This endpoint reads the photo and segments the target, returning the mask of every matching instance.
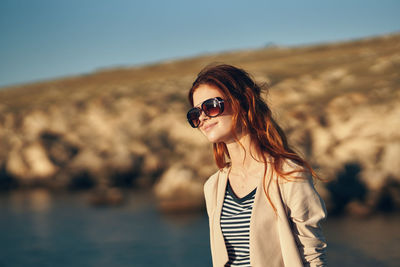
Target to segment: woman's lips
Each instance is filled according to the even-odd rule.
[[[205,125],[202,127],[203,131],[207,131],[206,132],[210,130],[211,128],[217,124],[217,122],[213,122],[215,123],[212,123]]]

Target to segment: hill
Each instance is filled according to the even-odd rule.
[[[236,65],[249,71],[258,82],[268,84],[265,95],[273,110],[275,116],[289,135],[289,139],[329,182],[317,185],[331,210],[364,213],[379,209],[396,210],[400,208],[400,97],[400,34],[391,35],[347,42],[298,47],[269,47],[255,50],[230,52],[167,62],[139,67],[108,69],[85,75],[6,88],[0,91],[0,188],[5,189],[38,185],[56,189],[65,188],[105,188],[123,186],[151,186],[162,177],[160,184],[167,188],[159,194],[167,198],[184,188],[193,196],[202,199],[201,184],[216,168],[213,162],[210,146],[201,134],[189,127],[184,117],[188,108],[187,91],[199,71],[209,63],[218,62]],[[169,177],[178,177],[175,183],[162,181],[171,181]]]

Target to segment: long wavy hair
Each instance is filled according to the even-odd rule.
[[[318,177],[307,161],[305,160],[289,146],[288,142],[283,130],[273,118],[272,113],[267,104],[261,96],[261,88],[250,76],[247,72],[242,69],[230,65],[223,64],[207,66],[199,73],[190,90],[188,95],[189,101],[193,107],[193,94],[200,85],[206,84],[218,88],[232,109],[233,117],[232,115],[233,125],[231,131],[233,136],[238,143],[244,148],[241,144],[236,133],[236,129],[240,129],[250,135],[250,139],[255,148],[265,164],[264,177],[263,185],[267,184],[264,191],[275,212],[276,210],[267,191],[272,179],[265,180],[268,166],[271,161],[272,171],[278,174],[278,177],[287,180],[302,179],[303,175],[293,175],[294,173],[305,172],[310,174],[314,177]],[[230,156],[226,144],[222,142],[213,144],[214,155],[217,166],[221,169],[230,165]],[[292,161],[301,168],[285,172],[283,169],[284,162],[288,160]]]

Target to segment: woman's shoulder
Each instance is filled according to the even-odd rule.
[[[283,162],[282,166],[282,170],[285,172],[304,173],[305,171],[304,167],[297,163],[289,159],[285,159]]]
[[[303,166],[291,160],[287,159],[282,162],[282,163],[280,167],[280,172],[282,173],[278,174],[276,171],[272,171],[274,172],[273,179],[279,182],[277,183],[281,185],[284,184],[292,184],[292,182],[296,183],[300,182],[301,183],[313,181],[313,178],[310,172]]]
[[[307,195],[315,193],[314,182],[312,177],[310,173],[302,166],[297,163],[290,160],[285,160],[282,165],[282,169],[283,173],[288,174],[284,177],[276,177],[278,181],[279,188],[284,198],[291,198],[299,193],[304,196],[307,191]]]
[[[293,172],[288,179],[280,179],[279,186],[283,199],[286,204],[295,206],[305,202],[312,202],[316,203],[320,206],[322,201],[318,193],[315,188],[313,178],[303,167],[296,163],[292,161],[287,160],[282,167],[283,171],[288,173]]]

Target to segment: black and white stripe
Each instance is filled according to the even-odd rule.
[[[221,214],[220,223],[226,246],[228,252],[229,260],[226,266],[250,266],[249,240],[250,220],[256,189],[255,189],[246,196],[242,198],[238,198],[234,193],[228,181]]]

